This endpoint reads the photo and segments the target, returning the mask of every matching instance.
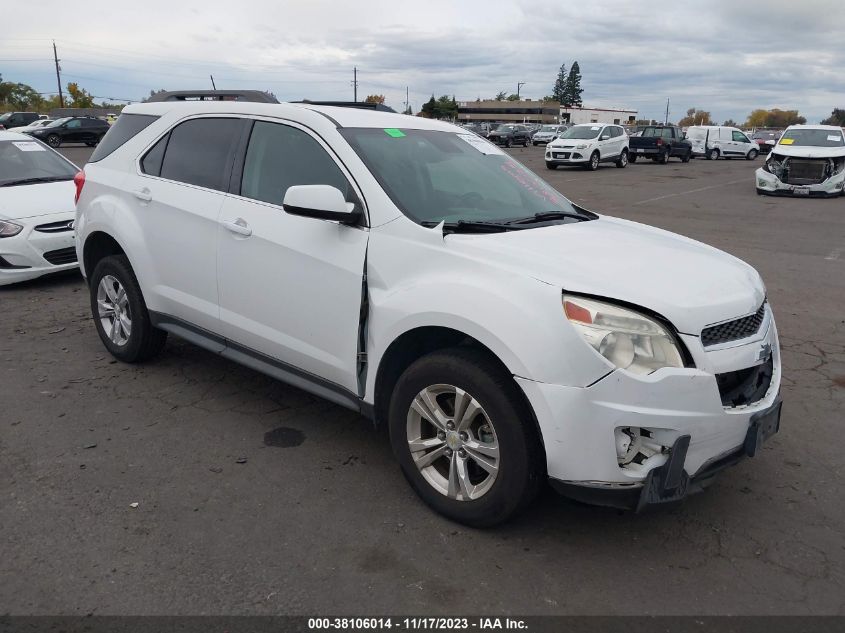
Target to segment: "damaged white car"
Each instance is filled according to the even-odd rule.
[[[788,128],[773,149],[762,168],[756,171],[756,190],[759,195],[782,195],[828,197],[843,195],[845,183],[845,141],[842,128],[831,126],[794,125]]]

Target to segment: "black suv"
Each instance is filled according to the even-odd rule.
[[[489,141],[508,147],[515,145],[522,145],[526,148],[531,142],[531,135],[525,126],[505,124],[497,127],[495,130],[491,131],[487,137]]]
[[[26,126],[39,119],[39,114],[35,112],[7,112],[7,113],[0,115],[0,130],[4,129],[8,130],[13,128]]]
[[[105,121],[92,117],[67,117],[59,119],[44,127],[26,133],[49,144],[52,148],[57,148],[65,143],[84,143],[92,148],[99,142],[109,129],[109,124]]]

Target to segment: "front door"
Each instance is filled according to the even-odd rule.
[[[233,183],[233,195],[226,198],[220,216],[218,262],[221,323],[225,337],[247,349],[246,353],[256,353],[344,388],[357,394],[357,357],[363,274],[369,233],[366,228],[287,214],[281,206],[287,189],[293,185],[327,184],[339,188],[350,203],[362,204],[347,175],[325,145],[306,130],[292,124],[256,121],[249,139],[240,183]]]

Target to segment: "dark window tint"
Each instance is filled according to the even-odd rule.
[[[347,200],[354,202],[354,195],[345,177],[335,162],[317,141],[301,130],[284,125],[257,121],[254,126],[247,151],[242,180],[241,196],[281,205],[287,190],[290,186],[320,184],[330,185],[339,189]]]
[[[88,162],[96,162],[104,158],[112,153],[156,120],[157,116],[133,114],[121,114],[100,142]]]
[[[161,167],[161,177],[172,180],[223,191],[227,188],[232,151],[242,128],[242,120],[231,118],[203,118],[188,121],[179,125],[171,131],[170,138]]]
[[[141,168],[143,173],[155,176],[160,176],[162,163],[169,136],[168,134],[157,142],[146,154],[141,161]]]
[[[77,119],[73,119],[69,121],[68,122],[66,126],[69,129],[76,129],[81,128],[82,124],[81,120]]]
[[[97,120],[93,119],[83,119],[82,122],[82,126],[85,127],[97,127],[99,126],[99,122]]]

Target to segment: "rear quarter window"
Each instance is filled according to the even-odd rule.
[[[96,162],[108,156],[159,118],[158,116],[135,114],[121,114],[101,140],[88,162]]]

